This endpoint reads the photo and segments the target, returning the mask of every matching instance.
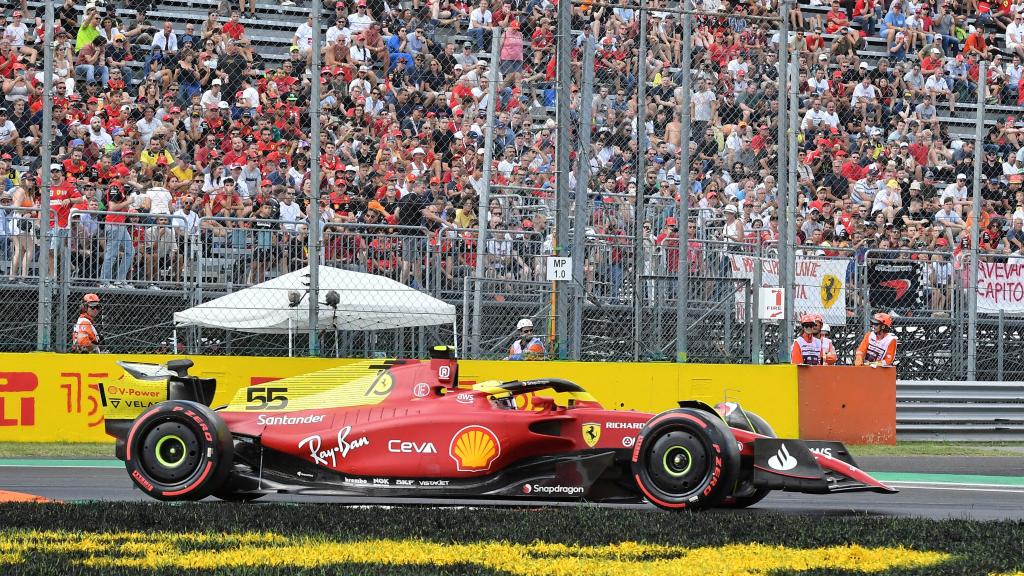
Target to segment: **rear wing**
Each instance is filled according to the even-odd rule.
[[[135,419],[152,406],[168,400],[188,400],[211,406],[216,388],[216,380],[189,375],[188,370],[195,364],[189,359],[178,359],[162,364],[139,363],[118,361],[124,372],[122,379],[98,384],[104,416],[106,433],[116,439],[115,454],[118,458],[124,458],[124,443]]]

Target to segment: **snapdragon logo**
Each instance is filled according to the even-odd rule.
[[[320,423],[324,420],[325,416],[321,414],[302,416],[268,416],[261,414],[257,418],[257,423],[261,425],[287,425],[310,424]]]
[[[532,484],[524,484],[521,491],[525,494],[564,495],[575,496],[583,493],[585,489],[581,486],[561,486],[563,485],[548,486]]]

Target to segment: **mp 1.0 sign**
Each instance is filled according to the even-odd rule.
[[[547,259],[547,281],[564,281],[572,279],[572,257],[549,256]]]

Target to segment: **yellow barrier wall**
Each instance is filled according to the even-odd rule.
[[[790,366],[698,365],[605,363],[470,361],[460,361],[460,379],[478,381],[490,379],[564,378],[581,384],[608,408],[656,412],[675,407],[678,399],[697,399],[713,404],[727,397],[762,415],[782,437],[797,437],[799,430],[797,371]],[[111,440],[104,432],[97,384],[115,382],[123,373],[116,360],[160,363],[179,356],[132,355],[64,355],[52,353],[0,354],[0,441],[43,442],[102,442]],[[260,382],[315,371],[353,361],[345,359],[275,358],[194,356],[193,374],[217,378],[218,387],[214,405],[225,404],[238,388]]]

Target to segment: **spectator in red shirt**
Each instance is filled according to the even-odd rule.
[[[50,203],[51,219],[50,225],[51,231],[50,249],[48,253],[49,275],[54,276],[55,264],[54,258],[61,245],[66,242],[70,235],[70,217],[72,206],[82,196],[75,186],[66,180],[64,168],[59,164],[52,164],[50,168],[51,172],[51,179]]]

